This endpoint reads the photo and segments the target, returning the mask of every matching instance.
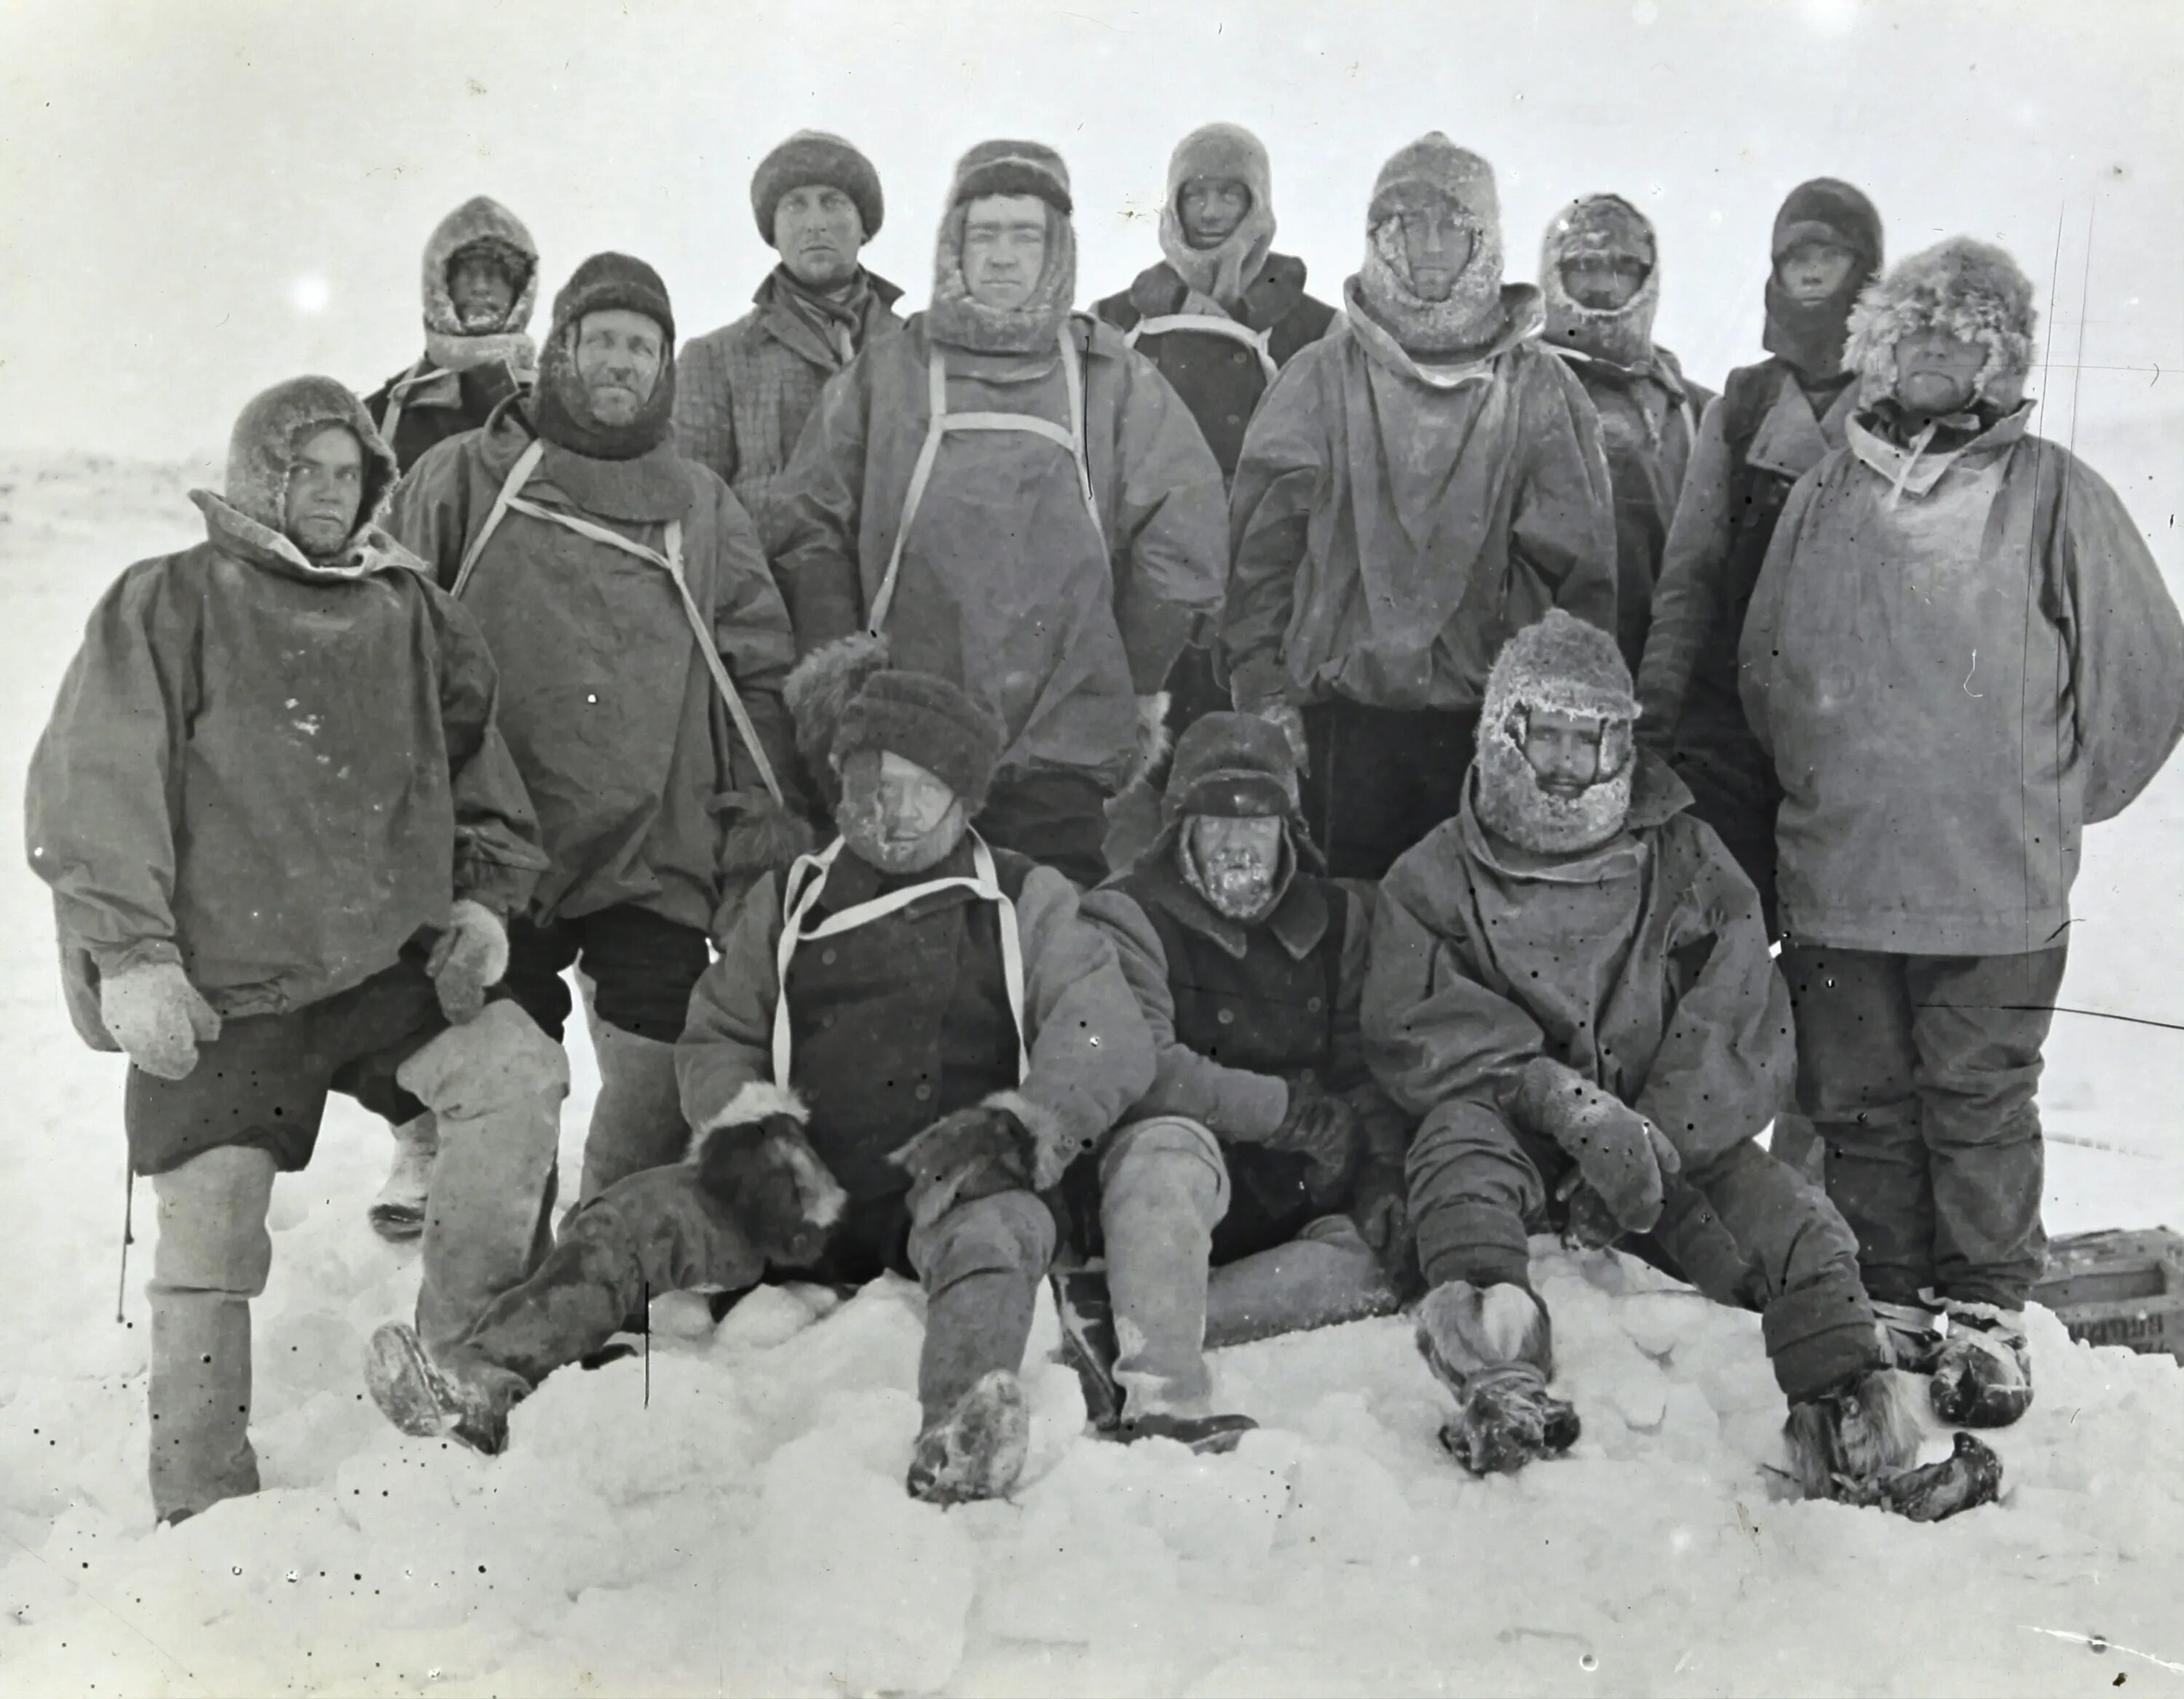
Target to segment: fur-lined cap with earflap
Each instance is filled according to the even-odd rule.
[[[1903,337],[1934,330],[1987,349],[1974,391],[1978,398],[2005,411],[2017,405],[2031,365],[2036,317],[2032,285],[2012,258],[1999,248],[1958,236],[1908,257],[1867,289],[1851,314],[1847,363],[1860,375],[1862,402],[1869,406],[1893,394],[1896,382],[1895,348]]]
[[[1234,308],[1261,273],[1275,234],[1276,222],[1272,203],[1270,159],[1262,143],[1250,131],[1233,124],[1214,122],[1193,131],[1178,143],[1171,157],[1158,236],[1163,256],[1187,287],[1226,307]],[[1200,179],[1234,181],[1247,190],[1251,204],[1234,230],[1217,247],[1201,250],[1191,246],[1182,223],[1179,208],[1181,192],[1190,181]]]
[[[1635,769],[1634,727],[1641,712],[1630,673],[1613,636],[1559,608],[1508,638],[1492,666],[1485,690],[1474,769],[1474,803],[1479,819],[1498,836],[1540,855],[1575,854],[1604,844],[1621,829],[1628,812]],[[1600,752],[1602,776],[1575,799],[1565,800],[1543,790],[1523,746],[1525,712],[1540,710],[1602,722]]]
[[[994,140],[973,146],[957,164],[936,242],[933,292],[922,320],[928,335],[939,343],[986,354],[1026,354],[1051,350],[1073,304],[1077,285],[1077,250],[1067,170],[1058,153],[1040,143]],[[1031,196],[1045,203],[1045,246],[1040,272],[1026,299],[1013,307],[994,307],[972,298],[964,273],[963,252],[969,205],[978,198]]]
[[[369,530],[398,477],[397,459],[380,437],[360,400],[338,381],[321,376],[304,376],[276,384],[245,404],[231,433],[222,498],[197,492],[192,498],[211,516],[208,502],[219,501],[234,515],[280,539],[284,538],[287,487],[297,454],[311,438],[327,428],[344,428],[356,438],[363,452],[364,474],[360,502],[349,542],[352,546]],[[346,550],[339,561],[308,563],[312,571],[350,577],[373,568]],[[290,544],[284,552],[303,561],[301,552]]]
[[[1652,225],[1630,203],[1614,194],[1602,193],[1576,198],[1550,224],[1543,241],[1539,281],[1547,311],[1546,340],[1629,367],[1648,359],[1652,352],[1652,326],[1660,294],[1658,238]],[[1606,309],[1585,306],[1569,293],[1563,276],[1563,267],[1574,260],[1594,256],[1637,259],[1646,267],[1644,281],[1621,307]]]
[[[844,712],[871,676],[890,666],[889,649],[886,638],[858,632],[821,645],[799,660],[784,683],[783,699],[792,721],[798,752],[806,772],[830,809],[839,800],[839,782],[832,760],[835,736]]]
[[[833,187],[847,197],[857,209],[866,242],[878,235],[885,212],[879,176],[869,159],[843,136],[816,130],[802,130],[781,142],[761,160],[754,175],[750,190],[751,208],[761,237],[769,247],[774,244],[776,219],[781,198],[795,188],[814,186]]]
[[[794,725],[798,749],[808,772],[826,788],[830,805],[839,800],[839,764],[862,749],[891,750],[945,781],[972,817],[984,804],[1005,739],[997,716],[957,686],[938,675],[893,669],[886,639],[857,633],[823,645],[804,658],[792,671],[784,687],[784,699]]]
[[[522,331],[532,317],[538,284],[538,253],[526,226],[503,204],[482,194],[467,201],[448,214],[434,230],[423,251],[421,280],[424,324],[426,332],[466,342],[481,340],[482,336]],[[466,331],[454,307],[450,289],[451,275],[457,258],[479,248],[488,251],[499,264],[514,289],[514,300],[501,325],[489,334]]]

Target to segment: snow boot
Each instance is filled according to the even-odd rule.
[[[1258,1428],[1256,1419],[1237,1412],[1191,1416],[1152,1412],[1117,1426],[1109,1436],[1125,1445],[1151,1439],[1167,1439],[1181,1443],[1196,1455],[1217,1455],[1234,1451],[1245,1434]]]
[[[1942,1462],[1903,1473],[1880,1486],[1880,1501],[1888,1508],[1915,1522],[1936,1522],[1998,1499],[2003,1468],[1996,1453],[1974,1434],[1957,1433],[1951,1457]]]
[[[429,1184],[437,1147],[437,1119],[429,1111],[393,1129],[397,1156],[386,1183],[369,1208],[369,1219],[375,1232],[388,1242],[407,1242],[422,1234]]]
[[[2014,1423],[2030,1405],[2033,1394],[2028,1345],[2021,1312],[2008,1312],[1988,1304],[1950,1305],[1949,1329],[1936,1362],[1930,1391],[1936,1414],[1952,1425],[1993,1429]]]
[[[1896,1367],[1916,1374],[1932,1374],[1943,1343],[1938,1314],[1919,1305],[1892,1303],[1873,1299],[1872,1308],[1886,1331]]]
[[[1125,1397],[1112,1373],[1120,1351],[1103,1267],[1096,1265],[1055,1272],[1049,1276],[1061,1333],[1061,1358],[1078,1376],[1089,1420],[1101,1434],[1113,1434],[1120,1428]]]
[[[1791,1406],[1784,1432],[1793,1473],[1808,1499],[1858,1499],[1862,1490],[1895,1477],[1914,1462],[1921,1436],[1911,1377],[1902,1368],[1869,1370],[1841,1386]]]
[[[916,1440],[906,1484],[911,1497],[942,1507],[1004,1496],[1021,1474],[1028,1451],[1028,1413],[1023,1391],[1013,1372],[995,1368],[983,1375],[958,1401],[944,1418],[928,1425]]]
[[[1564,1451],[1580,1436],[1580,1424],[1573,1406],[1546,1390],[1552,1367],[1551,1330],[1546,1313],[1531,1291],[1513,1284],[1498,1283],[1483,1290],[1459,1280],[1429,1290],[1418,1311],[1416,1342],[1430,1370],[1457,1397],[1457,1412],[1440,1429],[1440,1443],[1468,1471],[1477,1475],[1515,1471],[1534,1458]]]
[[[482,1365],[475,1374],[433,1362],[413,1327],[404,1323],[388,1323],[376,1329],[367,1345],[364,1368],[366,1385],[381,1412],[402,1432],[417,1437],[450,1436],[484,1455],[499,1455],[507,1445],[509,1409],[532,1389],[512,1372]]]

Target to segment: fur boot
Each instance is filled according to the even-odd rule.
[[[497,1455],[506,1447],[509,1409],[529,1393],[529,1385],[513,1372],[480,1364],[472,1368],[436,1362],[427,1352],[413,1326],[392,1322],[377,1328],[368,1342],[364,1368],[366,1385],[377,1407],[402,1432],[417,1437],[450,1437],[485,1455]]]
[[[1459,1280],[1429,1291],[1418,1311],[1416,1342],[1430,1370],[1457,1397],[1458,1408],[1440,1433],[1441,1444],[1473,1474],[1513,1472],[1535,1457],[1564,1451],[1579,1436],[1581,1426],[1571,1405],[1548,1394],[1546,1383],[1552,1369],[1551,1325],[1535,1295],[1522,1287],[1503,1282],[1482,1290]]]
[[[2033,1397],[2029,1349],[2021,1312],[2008,1312],[1985,1304],[1950,1305],[1949,1329],[1936,1360],[1930,1392],[1936,1414],[1953,1425],[1993,1429],[2014,1423],[2030,1405]]]
[[[916,1440],[906,1485],[912,1497],[945,1507],[955,1504],[1002,1497],[1015,1484],[1023,1468],[1028,1448],[1028,1414],[1024,1393],[1015,1374],[1004,1368],[988,1372],[960,1398],[946,1417],[928,1427]]]
[[[1858,1498],[1862,1491],[1895,1476],[1914,1462],[1921,1435],[1912,1378],[1900,1368],[1870,1370],[1843,1387],[1791,1406],[1784,1431],[1792,1471],[1807,1498]]]

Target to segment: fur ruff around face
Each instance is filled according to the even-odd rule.
[[[969,202],[955,203],[944,214],[937,242],[933,295],[924,316],[927,331],[936,342],[982,354],[1030,354],[1052,350],[1076,295],[1077,253],[1073,227],[1069,215],[1049,202],[1045,209],[1046,244],[1041,270],[1030,294],[1017,307],[992,307],[972,298],[965,279],[962,256]]]
[[[1502,290],[1503,262],[1497,192],[1490,164],[1435,131],[1400,151],[1384,166],[1376,182],[1367,219],[1368,249],[1357,282],[1363,303],[1408,354],[1449,354],[1473,349],[1491,340],[1503,326]],[[1472,252],[1447,300],[1430,303],[1412,291],[1401,221],[1403,213],[1432,205],[1454,214],[1472,236]]]
[[[500,360],[521,378],[528,378],[536,369],[536,347],[525,331],[533,314],[538,284],[538,255],[528,230],[508,209],[488,197],[476,196],[444,217],[426,242],[422,257],[421,283],[427,357],[443,370],[462,371]],[[466,331],[454,305],[449,287],[449,270],[459,252],[480,245],[490,247],[515,284],[515,298],[500,326],[490,333]]]
[[[1546,339],[1626,367],[1650,359],[1652,353],[1652,331],[1659,297],[1658,239],[1652,224],[1628,202],[1613,194],[1598,194],[1574,200],[1549,226],[1543,242],[1539,281],[1547,310]],[[1574,259],[1595,255],[1640,259],[1647,267],[1645,280],[1628,302],[1619,308],[1603,309],[1584,306],[1568,293],[1563,275],[1563,266]]]
[[[1859,374],[1861,402],[1869,406],[1893,395],[1897,377],[1894,350],[1903,337],[1930,330],[1985,347],[1987,356],[1975,382],[1975,397],[2007,412],[2019,403],[2031,363],[2037,318],[2031,284],[2010,256],[2001,248],[1958,236],[1907,258],[1866,290],[1850,315],[1847,363]]]
[[[1576,855],[1604,845],[1621,830],[1628,813],[1635,772],[1634,726],[1640,711],[1628,668],[1610,635],[1558,608],[1509,639],[1492,666],[1485,694],[1474,768],[1474,802],[1479,820],[1499,837],[1536,855]],[[1574,799],[1559,798],[1542,788],[1521,743],[1525,713],[1540,710],[1603,721],[1600,757],[1603,777]]]
[[[1160,220],[1159,240],[1163,256],[1188,288],[1233,311],[1261,272],[1277,229],[1272,203],[1270,161],[1263,146],[1252,133],[1237,125],[1216,122],[1194,131],[1177,145],[1169,162],[1166,198]],[[1217,248],[1201,250],[1190,246],[1181,220],[1178,200],[1184,186],[1198,178],[1223,179],[1242,183],[1251,197],[1251,206],[1234,231]]]
[[[309,375],[276,384],[246,404],[230,437],[223,498],[199,491],[192,496],[211,522],[214,502],[229,510],[228,531],[318,577],[361,577],[389,564],[378,543],[393,547],[372,526],[398,475],[395,456],[382,440],[360,401],[336,379]],[[284,535],[287,487],[297,454],[315,435],[334,426],[348,430],[362,447],[365,474],[356,524],[341,556],[331,561],[311,562]],[[395,549],[404,563],[411,557]],[[247,522],[247,532],[233,521]]]

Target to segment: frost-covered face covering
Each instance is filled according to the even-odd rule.
[[[959,160],[950,199],[937,241],[933,297],[924,317],[928,333],[938,342],[980,353],[1024,354],[1052,349],[1075,298],[1077,257],[1067,171],[1057,154],[1042,145],[1024,141],[978,143]],[[976,288],[966,266],[976,271]]]
[[[841,764],[842,799],[835,811],[836,822],[850,851],[885,875],[922,872],[944,860],[961,840],[968,824],[962,800],[942,778],[894,751],[864,749],[851,755]]]
[[[1635,763],[1634,732],[1639,710],[1630,676],[1612,637],[1559,609],[1508,640],[1489,677],[1475,763],[1474,802],[1479,818],[1496,836],[1537,855],[1558,856],[1585,853],[1608,843],[1622,830],[1629,811]]]
[[[1651,223],[1621,198],[1602,193],[1574,200],[1550,226],[1543,243],[1540,279],[1547,312],[1546,339],[1623,366],[1634,366],[1652,358],[1652,330],[1659,296],[1657,241]]]
[[[2009,256],[1999,248],[1960,236],[1907,258],[1864,293],[1850,319],[1847,361],[1860,376],[1860,400],[1869,407],[1892,399],[1913,414],[1932,416],[1975,404],[1999,415],[2018,407],[2031,362],[2036,319],[2031,284]],[[1967,365],[1972,366],[1968,395],[1960,380]]]
[[[525,331],[532,318],[538,287],[538,253],[526,228],[504,205],[481,195],[456,208],[435,230],[424,249],[421,282],[427,359],[442,370],[463,371],[498,361],[526,378],[537,366],[536,348]]]
[[[1400,152],[1383,168],[1368,213],[1368,250],[1357,281],[1365,306],[1407,353],[1418,357],[1459,354],[1491,341],[1504,322],[1498,196],[1487,164],[1435,131]]]
[[[1176,838],[1179,870],[1187,883],[1223,917],[1247,925],[1264,917],[1275,905],[1283,893],[1289,861],[1286,819],[1270,816],[1224,816],[1193,815]]]
[[[1158,237],[1163,257],[1190,292],[1228,311],[1234,309],[1262,270],[1276,231],[1268,157],[1258,138],[1240,126],[1216,122],[1186,136],[1172,153]]]

